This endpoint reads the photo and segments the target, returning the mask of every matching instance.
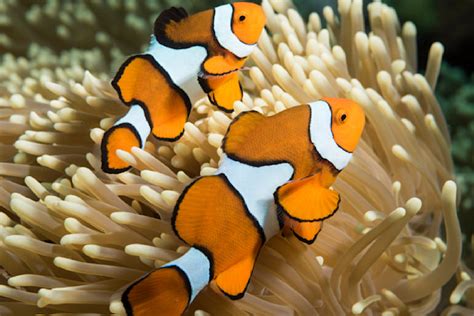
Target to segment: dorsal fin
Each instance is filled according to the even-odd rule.
[[[246,111],[248,112],[243,112],[236,117],[230,125],[228,129],[225,137],[223,141],[223,149],[225,153],[229,155],[238,156],[241,148],[252,134],[255,128],[260,125],[261,121],[266,118],[262,114],[256,111]]]
[[[154,26],[154,34],[158,40],[168,38],[166,31],[166,27],[172,22],[177,23],[189,16],[185,9],[181,7],[177,8],[178,7],[171,7],[161,13],[155,21]]]

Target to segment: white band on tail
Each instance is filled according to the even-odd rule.
[[[227,4],[214,8],[214,15],[213,28],[216,39],[221,46],[234,54],[240,58],[248,57],[252,52],[256,44],[252,44],[250,45],[242,42],[233,32],[231,27],[233,16],[233,8],[231,4]]]
[[[141,140],[142,148],[144,147],[147,139],[151,131],[151,129],[145,115],[145,113],[141,106],[134,104],[130,108],[126,115],[124,116],[113,125],[115,126],[119,125],[123,123],[127,123],[131,124],[135,128],[139,135]]]
[[[185,273],[188,278],[191,288],[190,298],[190,302],[193,301],[197,294],[209,283],[210,277],[210,264],[209,260],[205,254],[199,250],[195,248],[189,248],[191,249],[179,258],[162,266],[163,267],[171,267],[175,266],[181,269]]]
[[[310,133],[311,140],[321,157],[333,164],[336,169],[341,170],[347,166],[352,156],[352,154],[339,147],[334,139],[331,128],[332,122],[332,114],[331,109],[328,103],[324,101],[317,101],[309,104],[311,110]]]

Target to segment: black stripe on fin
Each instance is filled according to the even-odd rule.
[[[129,295],[133,288],[150,276],[158,271],[162,269],[172,269],[176,270],[181,277],[185,285],[188,295],[188,301],[187,306],[188,308],[191,300],[191,292],[192,290],[190,281],[187,275],[180,267],[172,265],[173,266],[169,266],[153,270],[135,281],[127,287],[121,296],[121,301],[125,310],[127,316],[132,316],[134,315],[133,311],[132,304],[129,299]]]
[[[101,167],[104,172],[110,174],[118,174],[126,171],[131,169],[131,165],[125,168],[117,169],[109,167],[108,157],[109,153],[107,149],[108,141],[113,132],[118,128],[128,128],[134,135],[138,140],[140,149],[143,146],[142,141],[138,132],[136,128],[132,124],[124,122],[118,125],[114,125],[108,130],[104,133],[101,144],[101,163],[102,161]]]
[[[321,231],[321,230],[317,232],[311,240],[309,240],[301,236],[292,229],[292,231],[295,237],[299,240],[309,245],[313,244]]]
[[[168,42],[170,40],[166,34],[166,26],[171,22],[175,22],[177,23],[182,20],[189,16],[185,9],[181,7],[172,7],[163,11],[158,17],[155,21],[154,26],[154,33],[158,41],[165,38]]]

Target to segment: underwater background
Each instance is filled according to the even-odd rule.
[[[54,68],[58,77],[65,83],[69,80],[82,81],[83,69],[74,69],[75,63],[85,70],[91,69],[101,83],[108,81],[127,55],[142,51],[148,41],[153,21],[161,10],[170,6],[184,6],[190,13],[229,2],[225,1],[179,1],[171,0],[149,1],[122,1],[118,0],[98,1],[54,1],[0,0],[0,99],[1,106],[19,103],[12,107],[23,110],[25,103],[16,87],[21,83],[27,90],[30,83],[32,91],[36,89],[33,82],[23,81],[23,75],[14,73],[8,64],[12,62],[25,73],[30,70],[21,68],[28,63],[35,64],[34,68]],[[474,268],[474,157],[474,59],[468,45],[474,41],[474,20],[469,16],[474,10],[473,1],[461,0],[454,2],[427,0],[394,0],[382,2],[394,8],[401,23],[412,21],[416,26],[418,47],[417,62],[420,73],[424,74],[432,42],[440,42],[444,45],[443,59],[435,92],[446,119],[452,144],[451,150],[459,193],[458,215],[463,238],[463,260],[467,267]],[[318,12],[322,18],[324,6],[331,6],[336,13],[338,9],[338,2],[329,0],[319,1],[294,0],[294,6],[307,23],[310,12]],[[0,162],[14,157],[10,147],[0,144]],[[33,155],[16,156],[17,161],[34,164]],[[453,280],[443,296],[447,297],[456,285]],[[161,155],[172,157],[172,153],[162,150]],[[363,1],[366,15],[368,1]],[[16,91],[12,102],[10,91]],[[441,237],[445,238],[442,225]],[[76,170],[68,170],[72,176]],[[438,308],[436,313],[441,313],[442,308]],[[448,305],[445,297],[443,306]],[[86,153],[78,149],[76,153]],[[34,102],[26,101],[27,106]],[[6,224],[10,221],[2,218]],[[66,66],[62,73],[61,66]],[[207,304],[202,304],[204,311]],[[66,98],[71,96],[68,91]],[[50,179],[45,175],[45,181]]]
[[[468,45],[474,42],[474,19],[469,17],[474,10],[474,2],[466,0],[459,0],[454,3],[440,0],[388,0],[384,2],[395,8],[401,21],[412,21],[417,25],[418,59],[422,71],[424,68],[423,61],[427,60],[429,49],[432,43],[436,41],[441,42],[445,47],[439,82],[436,93],[447,120],[452,141],[452,152],[458,181],[462,197],[459,208],[459,213],[465,244],[463,255],[467,258],[472,252],[470,240],[474,233],[474,203],[474,59]],[[143,5],[143,1],[129,1],[130,5],[140,9],[133,15],[127,15],[126,5],[122,7],[118,5],[122,1],[115,1],[117,9],[112,12],[108,12],[115,5],[100,5],[101,1],[91,8],[106,19],[97,21],[115,39],[114,43],[120,48],[118,52],[111,43],[101,43],[101,33],[94,33],[94,27],[89,27],[81,19],[87,20],[87,14],[78,11],[77,31],[72,27],[70,32],[61,27],[70,23],[64,13],[41,15],[39,7],[53,7],[54,1],[0,0],[0,13],[0,52],[13,54],[15,56],[26,56],[28,51],[33,51],[36,44],[58,52],[63,50],[78,49],[93,49],[99,46],[112,46],[109,52],[110,60],[95,60],[104,69],[108,69],[112,75],[122,61],[124,55],[136,53],[147,43],[149,34],[145,30],[154,20],[156,14],[163,8],[174,5],[185,7],[190,13],[230,2],[225,0],[149,1],[150,7]],[[311,12],[322,12],[325,6],[337,7],[337,0],[323,0],[319,1],[295,0],[294,3],[302,15],[306,19]],[[37,24],[30,21],[42,22],[45,26],[32,29],[31,25]],[[466,260],[470,266],[474,268],[474,257]],[[63,6],[73,5],[74,1],[62,1]],[[125,23],[129,28],[118,27],[117,23]],[[6,21],[20,22],[14,26]],[[6,4],[12,2],[11,7]]]

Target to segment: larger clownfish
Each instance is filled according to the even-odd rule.
[[[243,94],[237,74],[256,45],[266,21],[262,8],[256,4],[244,2],[238,2],[221,6],[189,16],[183,8],[171,8],[161,13],[155,22],[154,31],[149,48],[145,53],[130,57],[121,66],[112,83],[122,102],[130,107],[126,115],[116,122],[104,135],[101,146],[102,154],[102,169],[108,173],[119,173],[127,170],[130,166],[116,155],[118,149],[130,152],[132,147],[144,147],[147,137],[151,133],[160,140],[175,141],[181,137],[193,103],[207,94],[211,102],[224,111],[231,112],[235,101],[242,99]]]
[[[210,282],[214,280],[221,291],[231,298],[237,299],[243,296],[249,282],[257,256],[264,243],[283,229],[291,230],[297,238],[309,244],[313,243],[322,226],[322,221],[335,213],[339,206],[340,198],[337,192],[329,188],[349,162],[363,131],[365,118],[362,108],[352,101],[343,99],[324,99],[316,102],[291,108],[273,116],[266,117],[255,111],[242,113],[231,123],[223,143],[224,156],[216,175],[200,177],[187,187],[181,195],[174,209],[172,224],[176,235],[191,247],[183,256],[148,274],[128,287],[122,295],[122,302],[128,315],[178,315],[183,313],[199,292]]]

